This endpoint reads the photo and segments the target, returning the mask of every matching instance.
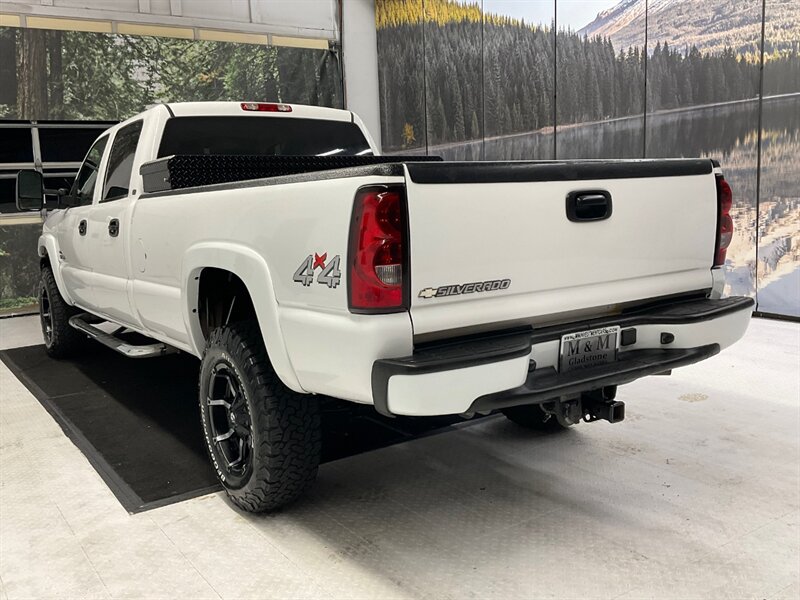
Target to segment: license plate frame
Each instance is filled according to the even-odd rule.
[[[566,334],[561,337],[559,349],[559,372],[563,373],[611,363],[616,361],[620,344],[620,326],[608,326]]]

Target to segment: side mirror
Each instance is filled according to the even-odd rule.
[[[16,205],[18,210],[23,211],[39,211],[43,208],[44,202],[44,183],[42,174],[36,170],[30,169],[25,169],[18,172],[16,179]]]

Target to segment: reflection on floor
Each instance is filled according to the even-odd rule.
[[[800,596],[800,374],[800,327],[793,323],[756,320],[744,341],[703,364],[676,371],[672,377],[653,377],[621,388],[619,397],[627,403],[628,417],[624,423],[582,425],[556,437],[533,436],[501,418],[327,463],[310,496],[290,509],[267,517],[239,513],[218,493],[129,516],[84,457],[30,393],[3,364],[0,373],[0,598],[60,597],[233,598],[437,598],[795,598]],[[0,322],[0,338],[5,337],[7,324]]]

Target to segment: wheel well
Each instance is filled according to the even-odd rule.
[[[242,280],[233,273],[222,269],[207,267],[200,272],[199,280],[197,313],[201,329],[206,340],[210,332],[219,327],[232,323],[257,318],[252,300],[246,286]]]
[[[40,269],[41,269],[45,267],[51,267],[51,266],[48,254],[46,250],[44,250],[42,255],[40,258]]]

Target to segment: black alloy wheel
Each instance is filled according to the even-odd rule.
[[[53,338],[53,318],[51,304],[47,287],[44,281],[40,281],[39,290],[39,299],[40,321],[43,335],[46,346],[51,346]]]
[[[253,440],[251,419],[244,388],[233,366],[221,358],[210,370],[204,409],[207,413],[207,420],[212,453],[218,469],[222,470],[226,480],[226,486],[234,489],[242,486],[248,479],[252,470]]]

